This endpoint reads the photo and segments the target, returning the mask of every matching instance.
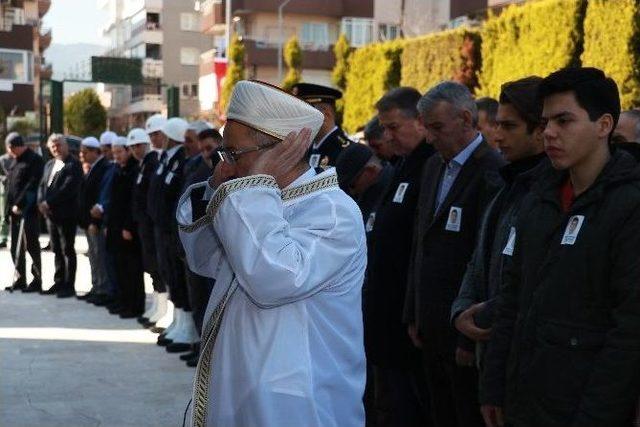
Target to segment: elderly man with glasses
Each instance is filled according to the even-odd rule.
[[[191,412],[193,426],[359,426],[364,425],[363,393],[365,378],[361,301],[361,289],[366,263],[366,245],[363,222],[356,204],[339,188],[335,171],[312,168],[305,160],[305,153],[323,121],[322,114],[306,103],[274,87],[257,82],[241,81],[234,88],[228,111],[220,162],[209,182],[192,185],[179,202],[177,216],[190,268],[202,275],[217,279],[204,320],[201,355],[196,374]],[[190,193],[202,187],[210,198],[205,216],[193,216]]]

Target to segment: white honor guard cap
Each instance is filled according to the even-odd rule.
[[[159,131],[161,131],[163,127],[167,120],[160,114],[155,114],[148,118],[145,125],[145,131],[149,134]]]
[[[138,128],[133,128],[129,133],[127,137],[127,146],[131,146],[139,144],[150,144],[151,142],[150,137],[144,129]]]
[[[198,121],[190,122],[188,126],[188,130],[192,130],[193,131],[198,135],[203,131],[207,129],[212,129],[213,127],[209,124],[207,122],[200,120],[196,120]]]
[[[128,141],[126,137],[121,136],[117,136],[113,143],[114,146],[117,146],[126,147]]]
[[[177,142],[184,143],[185,139],[185,133],[188,127],[188,122],[180,118],[175,117],[166,121],[165,125],[162,128],[162,132],[170,139]]]
[[[118,136],[117,134],[111,131],[105,131],[100,135],[99,142],[101,146],[106,145],[112,145]]]
[[[304,128],[310,128],[312,133],[311,138],[315,138],[324,120],[323,114],[308,103],[274,86],[262,82],[245,80],[237,83],[234,88],[227,112],[227,120],[233,120],[278,139],[283,140],[291,131],[298,132]]]
[[[100,148],[100,143],[98,139],[92,136],[84,138],[81,142],[81,145],[89,148],[93,148],[95,149]]]

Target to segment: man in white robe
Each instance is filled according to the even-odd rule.
[[[228,427],[249,426],[298,427],[364,426],[362,397],[365,383],[365,363],[361,306],[361,289],[366,263],[366,243],[361,213],[352,199],[339,189],[335,170],[311,169],[303,158],[323,119],[322,114],[306,103],[276,88],[256,82],[242,81],[235,86],[227,113],[222,160],[210,180],[190,187],[179,202],[177,216],[189,266],[195,273],[217,279],[209,302],[202,333],[202,349],[194,383],[191,421],[193,426]],[[197,217],[191,201],[202,193],[211,196],[205,215]]]

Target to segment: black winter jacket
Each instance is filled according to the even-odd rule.
[[[591,187],[577,197],[568,213],[561,210],[559,188],[567,178],[567,173],[547,166],[523,203],[517,224],[514,256],[505,273],[505,283],[498,300],[498,315],[487,350],[486,365],[481,380],[481,404],[504,405],[507,419],[513,426],[578,427],[630,426],[640,387],[640,238],[640,174],[635,161],[626,153],[617,150]]]

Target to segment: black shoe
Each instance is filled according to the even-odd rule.
[[[11,286],[6,289],[10,291],[11,292],[21,290],[26,288],[27,286],[26,282],[24,281],[15,281]]]
[[[86,300],[93,295],[91,292],[87,292],[87,293],[81,295],[77,294],[76,297],[79,300]]]
[[[108,307],[108,312],[111,314],[118,315],[124,311],[124,307],[121,306],[117,304],[118,305],[112,305],[109,309]]]
[[[165,349],[168,353],[178,353],[189,352],[192,348],[192,344],[186,343],[181,343],[172,342],[172,343],[167,345]]]
[[[39,292],[43,295],[52,295],[56,294],[61,287],[60,284],[55,283],[47,290],[42,290]]]
[[[106,306],[115,301],[112,298],[107,295],[99,295],[99,296],[95,298],[92,302],[94,305],[99,306]]]
[[[186,365],[189,367],[197,367],[197,366],[199,359],[199,355],[196,356],[186,361]]]
[[[166,338],[166,336],[160,335],[157,340],[157,345],[162,346],[166,346],[172,343],[173,341],[170,339]]]
[[[194,357],[198,356],[198,353],[195,352],[192,346],[192,351],[189,352],[180,356],[180,360],[186,361]]]
[[[6,248],[7,246],[7,242],[3,240],[4,241],[0,241],[0,248]]]
[[[40,293],[42,292],[42,288],[37,286],[32,286],[30,285],[22,290],[23,293]]]
[[[75,290],[71,289],[63,289],[59,291],[56,293],[57,298],[66,298],[75,297]]]
[[[162,334],[165,332],[166,328],[156,326],[152,326],[151,325],[150,330],[153,333]]]
[[[146,317],[140,316],[137,318],[137,322],[140,324],[145,325],[143,324],[148,323],[149,319]]]
[[[140,314],[139,312],[135,312],[127,310],[123,310],[119,315],[120,318],[125,319],[130,319],[137,318]]]

